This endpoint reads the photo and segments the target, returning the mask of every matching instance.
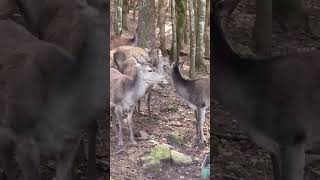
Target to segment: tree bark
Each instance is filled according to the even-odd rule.
[[[175,0],[171,0],[171,11],[172,27],[172,45],[171,49],[170,58],[171,62],[178,62],[177,49],[177,45],[176,28],[176,15]]]
[[[206,67],[204,61],[204,48],[205,50],[204,43],[204,38],[203,40],[204,34],[205,18],[206,0],[199,0],[198,2],[197,9],[198,15],[197,13],[197,18],[196,35],[196,65],[195,63],[196,70],[206,70]]]
[[[190,65],[189,74],[191,78],[193,78],[195,73],[195,54],[196,48],[195,50],[196,44],[195,31],[195,27],[194,10],[194,0],[188,0],[189,13],[189,17],[190,23],[189,22],[190,28],[190,36],[189,34],[190,40]]]
[[[152,49],[155,48],[155,4],[154,0],[140,0],[139,3],[138,22],[138,26],[137,30],[138,32],[138,46],[144,48]]]
[[[160,49],[163,51],[161,52],[166,52],[166,44],[165,29],[166,13],[166,8],[164,2],[164,0],[158,0],[159,16],[159,25],[160,33],[159,31],[160,37]]]
[[[184,20],[184,13],[185,15],[184,8],[184,0],[175,0],[176,2],[176,10],[177,14],[176,29],[177,45],[177,56],[179,56],[181,49],[183,37]]]
[[[122,13],[122,27],[124,30],[128,30],[127,17],[128,19],[129,9],[129,3],[128,1],[130,0],[123,0]]]
[[[210,18],[210,0],[206,0],[206,5],[205,22],[205,29],[204,36],[205,50],[204,55],[208,57],[210,56],[210,20],[209,22]]]
[[[189,22],[188,9],[188,5],[187,0],[184,4],[185,12],[185,16],[184,29],[184,33],[183,38],[184,36],[183,40],[184,38],[184,44],[189,44],[189,35],[188,37],[189,29]]]
[[[121,0],[117,0],[116,7],[116,35],[121,35],[122,31],[122,5],[123,1]]]
[[[274,17],[277,21],[283,25],[288,27],[289,28],[304,28],[307,22],[307,17],[305,13],[303,2],[303,0],[277,0],[272,2],[273,4],[273,13]]]
[[[256,0],[256,8],[257,6],[256,14],[256,18],[254,30],[254,34],[253,36],[255,40],[255,46],[258,54],[261,55],[265,56],[269,56],[271,55],[272,41],[272,1],[266,1]]]

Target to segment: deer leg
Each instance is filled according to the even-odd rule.
[[[112,111],[112,115],[110,119],[111,119],[112,124],[112,128],[115,133],[117,134],[118,133],[117,130],[117,122],[115,120],[116,116],[114,111]]]
[[[141,110],[140,107],[141,109],[141,100],[138,100],[137,105],[137,116],[138,116],[142,115],[140,114]]]
[[[273,167],[273,174],[274,180],[281,180],[281,174],[279,154],[273,153],[270,154],[271,158]]]
[[[284,180],[303,180],[304,175],[305,155],[304,149],[304,145],[305,144],[301,143],[299,144],[283,147],[280,149],[281,169],[281,173],[282,177],[279,179]]]
[[[75,141],[67,145],[67,148],[65,148],[58,158],[57,162],[56,177],[57,180],[71,180],[72,178],[72,166],[78,150],[79,149],[80,139],[80,138]]]
[[[150,105],[151,97],[151,93],[150,91],[147,95],[147,102],[148,112],[149,120],[153,119],[152,118],[151,108]]]
[[[121,109],[118,107],[116,107],[115,110],[116,117],[118,122],[119,129],[118,134],[118,146],[121,147],[123,146],[123,140],[122,125],[122,114],[123,114]]]
[[[198,113],[197,116],[197,123],[198,123],[197,127],[199,132],[198,135],[198,143],[201,147],[204,143],[204,134],[203,129],[205,118],[205,108],[201,107],[203,108],[198,108],[197,113]]]
[[[39,150],[35,142],[30,138],[31,139],[24,139],[19,142],[18,143],[16,151],[16,155],[17,161],[22,171],[25,180],[40,180],[40,155]]]
[[[201,137],[199,135],[199,129],[198,125],[199,127],[198,116],[198,110],[193,111],[195,112],[196,124],[196,128],[197,138]],[[197,140],[198,142],[198,139]]]
[[[87,170],[88,168],[87,175],[87,179],[88,179],[92,180],[97,179],[96,174],[97,174],[96,169],[96,138],[98,127],[97,121],[95,119],[94,122],[93,120],[89,126],[88,133],[89,134],[88,138],[88,161],[87,166],[88,164]]]
[[[128,113],[128,121],[130,133],[130,140],[132,144],[136,144],[136,142],[134,138],[133,123],[132,117],[133,115],[134,108],[131,108]]]
[[[2,152],[1,153],[1,165],[4,172],[2,174],[0,179],[7,180],[16,180],[17,178],[17,169],[14,157],[14,148],[13,146],[7,149]]]

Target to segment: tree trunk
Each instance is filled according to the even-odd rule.
[[[117,0],[116,7],[116,33],[117,35],[121,35],[122,31],[122,5],[123,1],[121,0]]]
[[[265,56],[269,56],[271,55],[272,41],[272,1],[264,1],[256,0],[256,8],[257,6],[256,14],[256,18],[254,30],[254,34],[253,36],[255,40],[255,44],[258,54]]]
[[[138,22],[138,26],[137,30],[138,32],[138,46],[144,48],[152,49],[155,48],[155,4],[154,0],[140,0],[139,3]]]
[[[177,56],[179,56],[181,49],[182,42],[183,38],[184,19],[184,13],[185,15],[184,8],[184,0],[176,0],[176,10],[177,14],[176,29],[177,45]]]
[[[204,39],[205,47],[205,51],[204,55],[208,57],[210,56],[210,20],[209,22],[210,18],[210,0],[206,0],[206,5],[205,22],[205,26]]]
[[[206,0],[199,0],[197,7],[198,5],[197,13],[198,11],[197,17],[199,18],[197,18],[196,35],[196,65],[195,63],[196,70],[206,70],[206,67],[204,61],[204,49],[205,51],[204,42],[204,38],[203,40],[204,34],[205,18]]]
[[[123,0],[122,13],[122,27],[124,30],[128,30],[127,17],[128,19],[129,9],[129,3],[128,1],[130,0]]]
[[[137,12],[139,0],[135,0],[131,3],[133,3],[133,18],[135,21]]]
[[[166,8],[164,2],[164,0],[158,0],[159,16],[159,23],[160,33],[159,31],[160,37],[160,49],[163,51],[161,52],[166,52],[166,44],[165,29],[166,13]]]
[[[190,28],[189,26],[190,32],[190,36],[189,34],[190,40],[190,65],[189,74],[191,78],[193,78],[195,73],[195,54],[196,48],[195,50],[196,44],[195,31],[195,27],[194,10],[194,0],[188,0],[189,13],[189,17],[190,23],[189,22]]]
[[[175,0],[171,0],[171,11],[172,27],[172,45],[171,49],[170,58],[171,62],[178,62],[177,49],[177,45],[176,28],[176,15]]]
[[[110,8],[110,12],[111,16],[110,18],[111,22],[111,28],[112,32],[114,32],[115,34],[116,30],[116,26],[117,28],[116,23],[116,2],[114,1],[109,2],[111,3],[110,5],[112,6],[109,6],[113,8]]]
[[[307,17],[305,13],[303,2],[303,0],[277,0],[272,2],[273,4],[273,13],[274,17],[277,21],[283,25],[288,27],[289,28],[302,28],[306,25],[307,19]]]
[[[183,34],[184,40],[184,44],[189,44],[189,35],[188,37],[189,29],[189,22],[188,9],[188,5],[187,0],[184,4],[185,11],[185,15],[184,30],[184,36]]]

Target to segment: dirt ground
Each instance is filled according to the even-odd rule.
[[[250,141],[245,133],[241,131],[235,118],[233,117],[218,104],[215,104],[212,108],[212,119],[213,117],[212,131],[213,135],[211,141],[213,161],[213,180],[273,180],[271,160],[269,154]],[[272,49],[273,55],[290,53],[302,51],[308,51],[313,48],[320,47],[319,35],[320,29],[320,1],[305,0],[305,5],[309,20],[309,24],[314,34],[307,33],[302,31],[285,30],[281,28],[275,23],[273,27],[273,45]],[[241,46],[245,46],[252,47],[251,34],[255,16],[255,1],[251,0],[242,0],[241,2],[230,18],[225,29],[227,35],[234,47]],[[305,168],[306,172],[305,179],[310,180],[320,179],[320,175],[319,171],[320,165],[318,161]]]

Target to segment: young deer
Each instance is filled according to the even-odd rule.
[[[129,59],[131,60],[129,61],[134,61],[134,63],[137,63],[142,64],[148,62],[150,62],[148,53],[143,49],[139,47],[129,46],[121,46],[116,48],[115,48],[110,51],[110,66],[113,67],[117,67],[120,71],[124,68],[122,63],[123,63],[127,62],[124,60]],[[119,59],[115,62],[114,55],[115,51],[116,53],[118,51],[123,51],[121,52],[125,53],[126,57],[125,59],[121,58]],[[131,58],[131,57],[135,57],[136,58]],[[113,63],[114,63],[116,64],[114,66]],[[136,61],[137,60],[139,61]]]
[[[128,114],[128,119],[130,134],[130,139],[131,143],[135,144],[133,129],[132,115],[133,115],[134,108],[138,100],[142,98],[145,94],[147,89],[154,84],[161,82],[164,78],[163,74],[156,71],[155,68],[148,64],[144,64],[144,65],[137,68],[137,72],[133,78],[129,76],[121,73],[114,69],[110,71],[111,75],[111,79],[110,84],[111,84],[110,95],[110,105],[111,109],[115,114],[119,125],[118,138],[118,145],[123,147],[122,128],[122,118],[124,113],[127,112]]]
[[[2,83],[1,90],[1,106],[5,108],[2,118],[1,127],[7,130],[7,135],[15,146],[17,161],[21,168],[25,179],[32,180],[40,180],[40,163],[39,165],[40,154],[49,157],[57,159],[57,174],[56,178],[60,180],[71,179],[71,168],[73,160],[79,141],[81,131],[93,121],[97,114],[103,115],[105,107],[105,98],[106,94],[105,75],[106,54],[99,57],[94,57],[98,55],[95,51],[100,51],[106,46],[106,42],[98,41],[106,35],[106,28],[105,21],[95,17],[99,15],[94,9],[91,9],[91,14],[95,20],[96,29],[92,29],[92,25],[87,27],[93,30],[91,33],[91,38],[86,42],[90,48],[83,51],[78,60],[73,59],[69,54],[62,49],[56,46],[37,39],[25,29],[21,26],[11,21],[0,21],[0,38],[2,39],[0,43],[1,64],[0,77]],[[0,144],[1,150],[4,144]]]
[[[185,100],[185,101],[189,106],[191,108],[195,110],[195,114],[197,126],[197,137],[198,145],[201,146],[203,145],[204,141],[203,127],[205,119],[205,114],[207,109],[209,109],[210,105],[210,80],[207,78],[196,79],[190,80],[185,79],[181,76],[178,65],[176,64],[173,69],[172,71],[171,78],[172,83],[175,89],[177,94]]]
[[[125,48],[127,47],[120,49],[114,53],[115,52],[111,52],[114,54],[114,61],[117,67],[120,72],[129,76],[129,77],[133,77],[135,76],[137,72],[137,68],[142,65],[146,63],[151,63],[156,69],[159,73],[161,73],[165,74],[164,69],[164,64],[163,59],[160,58],[161,54],[158,54],[158,50],[153,50],[148,53],[150,54],[147,54],[147,58],[145,58],[145,51],[141,52],[137,51],[134,51],[130,48]],[[147,103],[149,119],[151,119],[151,109],[150,107],[151,93],[153,86],[151,86],[151,87],[147,89],[145,96],[147,99]],[[140,107],[141,101],[139,100],[137,104],[138,110],[138,115],[140,112]],[[163,81],[162,84],[166,84],[166,81]],[[142,48],[137,49],[138,50]]]
[[[314,143],[319,142],[320,114],[318,109],[320,105],[320,87],[317,77],[320,77],[320,52],[316,51],[305,53],[295,54],[259,60],[243,58],[235,53],[228,43],[223,31],[219,16],[226,8],[224,2],[217,2],[212,3],[212,37],[211,46],[213,50],[213,78],[215,85],[213,89],[214,97],[227,108],[228,108],[237,119],[241,127],[246,130],[253,141],[270,152],[272,158],[274,174],[274,179],[279,180],[302,180],[304,175],[305,155],[305,151]]]
[[[120,46],[137,46],[138,38],[137,40],[137,36],[136,34],[132,37],[134,38],[128,38],[120,36],[122,35],[118,36],[111,36],[110,39],[110,49],[112,49],[116,48]]]

